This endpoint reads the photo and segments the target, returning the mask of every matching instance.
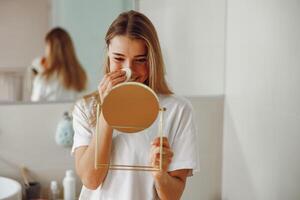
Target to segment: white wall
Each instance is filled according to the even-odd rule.
[[[27,68],[31,63],[34,58],[43,55],[44,51],[44,38],[49,26],[49,17],[50,9],[49,0],[1,0],[0,3],[0,101],[19,101],[28,97],[28,87],[23,86],[24,80],[27,74],[25,73]]]
[[[0,68],[5,67],[15,68],[16,67],[25,67],[29,66],[34,58],[43,54],[44,52],[44,38],[49,28],[49,22],[50,6],[48,0],[1,0],[0,5]]]
[[[20,167],[23,165],[27,167],[32,173],[34,179],[42,184],[44,194],[50,185],[50,181],[54,180],[58,181],[61,187],[62,180],[65,174],[65,170],[70,169],[74,169],[74,160],[70,153],[70,148],[66,148],[56,145],[54,137],[57,125],[64,112],[72,109],[72,103],[63,103],[55,104],[32,104],[0,105],[0,176],[10,177],[22,182],[20,171]],[[80,184],[78,179],[78,188],[80,188]]]
[[[225,0],[163,0],[140,0],[139,3],[140,10],[150,18],[157,30],[164,56],[167,72],[167,77],[169,82],[176,93],[187,95],[217,95],[224,94],[224,53],[225,9]]]
[[[242,0],[228,0],[227,44],[226,81],[226,93],[224,122],[223,187],[223,200],[296,200],[300,199],[300,192],[299,188],[300,182],[300,158],[299,154],[300,128],[300,92],[299,88],[300,78],[300,2],[296,0]]]
[[[221,97],[190,97],[189,99],[192,103],[195,113],[196,117],[196,121],[198,128],[198,134],[197,143],[199,153],[200,165],[200,172],[195,174],[191,177],[187,179],[187,184],[183,195],[182,200],[221,200],[222,158],[222,140],[223,118],[223,111],[224,107],[223,103],[224,99],[220,96]]]

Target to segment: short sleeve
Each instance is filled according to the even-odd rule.
[[[33,81],[33,85],[31,97],[31,101],[40,101],[45,100],[42,98],[46,95],[44,93],[45,89],[44,85],[45,85],[42,76],[38,74],[39,75],[36,75]]]
[[[73,145],[71,153],[74,154],[74,152],[76,148],[81,146],[85,146],[89,145],[92,137],[92,132],[89,125],[88,120],[88,118],[85,112],[83,101],[79,101],[75,104],[73,112],[73,124],[74,132]]]
[[[199,162],[197,146],[197,128],[195,122],[192,105],[186,100],[178,111],[177,119],[175,125],[177,127],[173,127],[175,131],[175,136],[171,145],[174,155],[171,163],[169,167],[169,171],[172,171],[182,169],[191,169],[191,174],[195,171],[199,171]]]

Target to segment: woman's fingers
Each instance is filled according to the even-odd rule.
[[[102,87],[105,88],[105,89],[109,87],[106,87],[113,81],[117,78],[121,77],[125,77],[125,72],[121,70],[116,71],[112,72],[111,72],[104,75],[104,77],[100,83],[100,86],[104,86]]]
[[[126,74],[126,72],[122,70],[117,70],[119,71],[109,72],[111,73],[106,74],[106,78],[112,80],[119,77],[127,75]]]
[[[108,84],[104,85],[104,93],[107,94],[109,93],[113,86],[114,86],[125,81],[126,79],[126,77],[124,76],[120,76],[122,77],[117,77],[113,79],[111,79],[106,83]]]
[[[171,149],[169,148],[162,148],[162,154],[164,158],[170,158],[168,157],[172,158],[173,157],[173,153]],[[152,147],[151,150],[152,154],[155,158],[158,157],[159,159],[160,155],[160,148],[158,147]]]
[[[152,142],[151,144],[154,146],[160,146],[160,137],[156,137]],[[170,145],[167,137],[163,137],[162,140],[163,138],[163,144],[162,142],[163,145],[161,146],[166,147],[170,148]]]
[[[167,170],[172,161],[172,159],[168,159],[170,158],[166,159],[163,159],[162,162],[162,168]],[[160,159],[154,159],[156,160],[152,161],[152,167],[154,165],[155,166],[159,166],[160,164]]]
[[[168,138],[164,137],[162,139],[162,168],[165,170],[167,170],[172,160],[173,155],[173,151],[171,150],[170,145],[168,141]],[[158,137],[154,139],[151,144],[152,145],[151,148],[150,153],[151,151],[151,161],[152,165],[157,166],[159,165],[161,161],[160,158],[161,149],[160,148],[160,142],[161,138],[159,137]]]
[[[103,101],[104,97],[108,94],[112,87],[116,85],[125,81],[126,79],[125,72],[121,70],[117,70],[119,71],[108,72],[110,73],[105,74],[98,87],[98,89],[101,101]]]
[[[112,87],[116,85],[125,81],[126,80],[126,76],[120,76],[122,77],[118,77],[114,79],[110,82],[110,87]]]
[[[173,154],[172,150],[168,147],[163,147],[162,150],[162,160],[161,159],[160,155],[161,151],[159,146],[156,146],[152,145],[151,150],[151,160],[150,158],[151,164],[152,166],[156,166],[156,167],[160,165],[161,161],[162,161],[162,168],[164,171],[168,170],[169,166],[172,161]]]

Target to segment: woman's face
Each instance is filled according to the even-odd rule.
[[[48,57],[50,56],[50,45],[47,41],[45,48],[45,56]]]
[[[135,81],[143,83],[148,79],[149,75],[149,70],[147,64],[147,49],[144,41],[139,39],[132,39],[126,36],[116,36],[111,39],[108,49],[108,53],[110,66],[110,72],[114,71],[119,70],[123,68],[130,68],[132,72],[132,77],[133,81]]]
[[[50,50],[50,45],[47,41],[46,43],[45,50],[45,55],[42,59],[41,63],[44,68],[47,69],[48,69],[47,60],[47,58],[48,60],[50,56],[50,52],[51,48]]]

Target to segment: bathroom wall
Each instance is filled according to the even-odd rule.
[[[167,77],[169,82],[176,93],[187,95],[220,95],[224,94],[224,73],[225,47],[224,43],[225,31],[225,0],[169,0],[159,1],[161,0],[139,0],[139,9],[150,18],[157,30],[164,56],[167,72]]]
[[[36,180],[42,183],[44,187],[48,186],[51,180],[56,180],[61,183],[65,170],[74,168],[74,159],[70,154],[70,149],[61,147],[55,144],[54,136],[57,124],[61,117],[64,111],[72,109],[72,103],[59,103],[57,104],[30,104],[8,105],[0,105],[0,176],[4,176],[14,178],[21,182],[20,167],[23,165],[27,166],[32,172]],[[200,172],[196,173],[193,177],[188,178],[186,189],[184,193],[183,200],[198,199],[219,199],[221,187],[221,156],[222,144],[223,106],[223,96],[218,97],[189,97],[195,109],[196,120],[198,127],[198,146],[200,162]],[[80,190],[80,183],[78,179],[77,190],[78,193]]]
[[[44,50],[44,37],[49,27],[49,17],[50,9],[49,0],[30,0],[26,1],[20,0],[1,0],[0,3],[0,101],[19,101],[28,98],[27,89],[23,84],[26,70],[29,66],[34,58],[43,54]]]
[[[224,107],[223,103],[224,99],[223,96],[213,97],[205,96],[199,97],[189,97],[188,99],[192,102],[197,120],[196,121],[198,128],[198,136],[197,140],[200,163],[200,172],[196,173],[192,178],[188,178],[186,187],[183,195],[182,200],[221,200],[222,158],[222,140],[223,118],[223,113]]]
[[[70,153],[70,149],[61,147],[56,144],[54,138],[57,124],[62,117],[63,113],[72,109],[72,103],[53,103],[51,104],[30,104],[0,105],[0,176],[10,177],[22,182],[20,171],[20,168],[24,165],[31,171],[34,179],[42,184],[44,188],[50,186],[50,181],[55,180],[61,183],[66,169],[74,169],[74,160]],[[79,179],[77,183],[78,191],[80,187]]]
[[[44,37],[49,28],[50,3],[49,0],[1,0],[0,3],[0,34],[1,32],[0,42],[1,46],[0,51],[0,68],[23,68],[28,66],[34,58],[43,54],[44,52]]]
[[[226,62],[226,93],[224,122],[223,187],[223,200],[300,200],[300,192],[299,188],[300,182],[300,158],[299,154],[300,128],[300,92],[299,88],[300,78],[300,67],[299,63],[300,53],[300,2],[295,0],[284,1],[280,0],[228,0],[228,8]]]

